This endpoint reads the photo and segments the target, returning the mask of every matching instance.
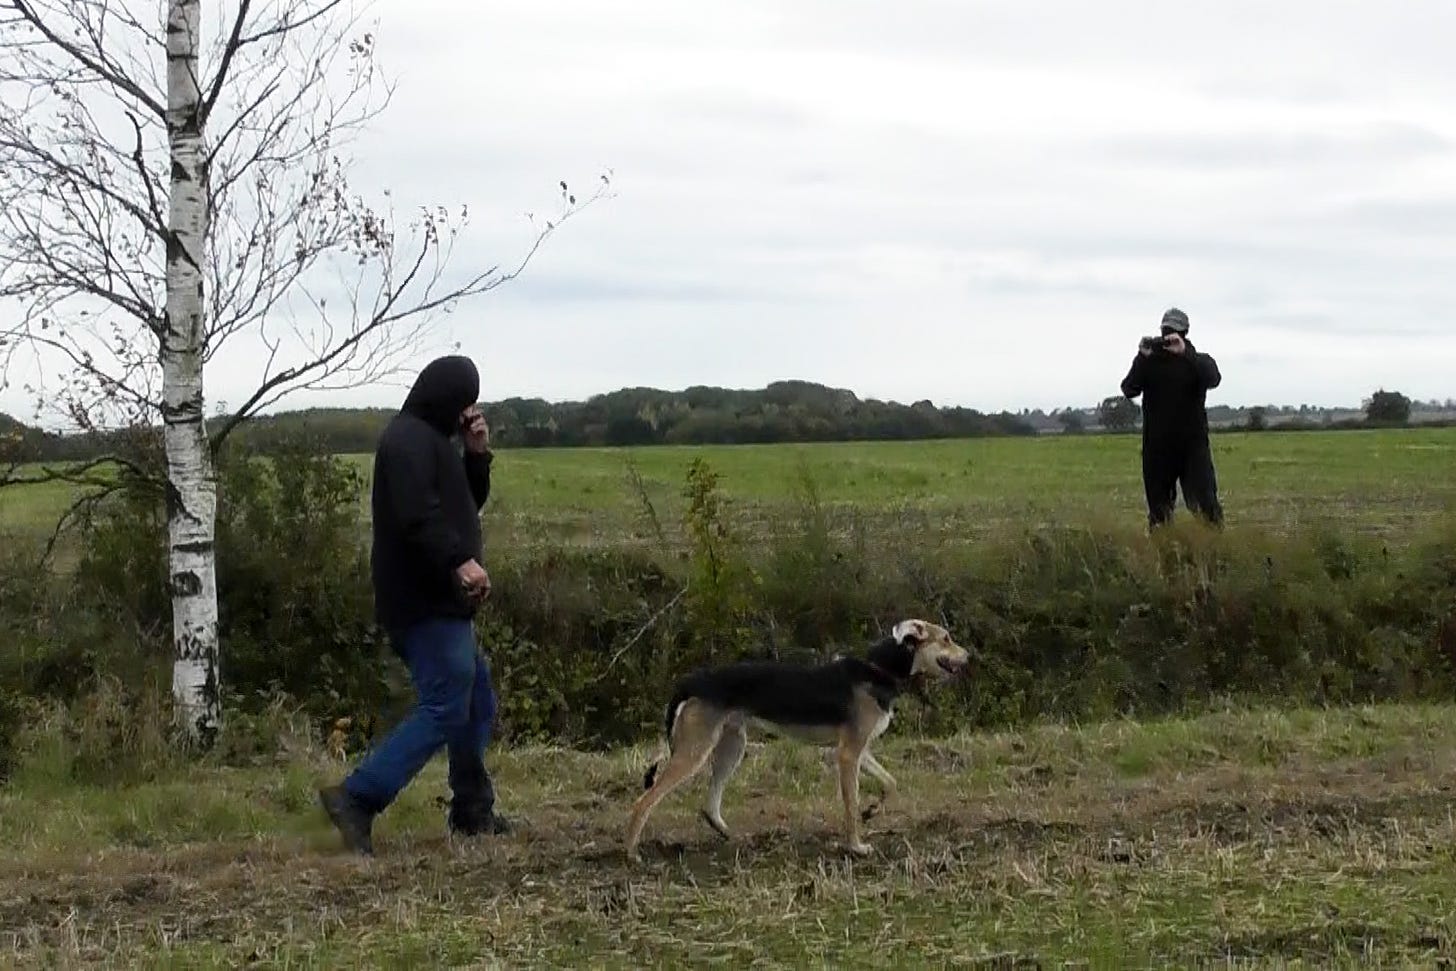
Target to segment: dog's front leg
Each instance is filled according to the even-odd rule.
[[[886,804],[894,798],[898,791],[898,784],[892,775],[878,762],[867,747],[861,756],[861,763],[864,769],[881,784],[883,789],[880,799],[875,803],[867,807],[862,814],[862,819],[867,822],[883,810]]]
[[[841,792],[844,804],[847,847],[851,853],[862,856],[871,853],[871,848],[862,839],[860,834],[859,789],[860,758],[863,751],[863,745],[848,732],[841,736],[837,754]]]

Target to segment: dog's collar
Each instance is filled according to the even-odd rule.
[[[888,680],[897,683],[907,679],[899,677],[873,661],[865,661],[868,667]]]

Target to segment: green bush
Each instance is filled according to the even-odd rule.
[[[1008,532],[972,551],[928,537],[910,545],[868,540],[852,526],[835,529],[822,510],[806,504],[805,519],[737,568],[758,579],[729,639],[697,627],[725,615],[690,599],[640,632],[676,585],[704,577],[701,551],[679,580],[651,562],[604,554],[554,554],[512,567],[484,623],[503,693],[503,732],[590,745],[655,734],[673,678],[704,661],[770,655],[808,658],[860,647],[908,614],[945,622],[977,654],[973,675],[939,691],[930,708],[908,703],[908,718],[922,730],[1006,726],[1040,718],[1071,719],[1162,714],[1242,699],[1276,703],[1333,704],[1449,695],[1456,641],[1449,549],[1436,541],[1394,557],[1373,541],[1343,540],[1335,557],[1329,538],[1208,531],[1190,523],[1147,537],[1139,532],[1067,527]]]
[[[477,622],[501,698],[498,738],[602,747],[656,736],[673,680],[698,665],[750,656],[810,659],[861,647],[907,615],[944,622],[976,654],[972,675],[933,693],[930,706],[908,701],[903,721],[920,732],[1012,725],[1032,720],[1154,715],[1238,701],[1323,704],[1444,697],[1456,684],[1456,520],[1421,544],[1392,553],[1373,537],[1301,532],[1283,535],[1234,527],[1217,533],[1185,520],[1150,537],[1136,527],[1097,525],[1009,528],[970,547],[910,509],[901,524],[868,532],[854,514],[826,507],[806,477],[798,509],[757,546],[745,541],[711,468],[699,462],[686,481],[688,551],[566,548],[490,558],[495,590]],[[358,473],[300,444],[276,460],[232,454],[221,465],[218,543],[224,679],[237,757],[262,758],[282,710],[312,721],[288,735],[315,737],[335,716],[376,716],[382,728],[413,700],[402,670],[374,628]],[[0,632],[13,647],[0,656],[0,773],[24,760],[38,697],[71,747],[44,760],[79,778],[157,755],[157,736],[113,717],[129,709],[163,717],[170,653],[160,498],[135,490],[103,508],[86,530],[77,581],[50,584],[18,559],[0,586]]]
[[[354,466],[329,455],[322,455],[303,442],[296,442],[267,461],[241,454],[222,464],[219,484],[218,565],[219,628],[224,650],[223,665],[224,687],[251,711],[280,693],[295,698],[321,717],[359,711],[373,712],[389,702],[398,672],[373,621],[367,544],[359,542],[364,531],[360,498],[364,482]]]
[[[25,726],[29,721],[31,703],[12,687],[0,686],[0,784],[4,784],[14,774],[22,755],[20,740]]]
[[[648,684],[660,684],[690,645],[680,618],[668,610],[655,625],[646,623],[671,604],[682,584],[646,555],[615,551],[557,550],[525,562],[508,560],[492,570],[496,585],[477,625],[500,697],[499,732],[513,739],[562,740],[597,746],[636,740],[643,722],[654,721],[663,701],[643,689]]]
[[[362,544],[361,477],[351,464],[317,452],[307,442],[296,442],[268,460],[242,452],[225,453],[218,465],[217,577],[225,702],[235,710],[258,712],[282,695],[294,699],[319,719],[385,707],[398,692],[399,666],[390,662],[373,623],[366,545]],[[0,627],[16,647],[0,655],[0,686],[21,695],[71,703],[101,675],[129,686],[169,674],[171,655],[164,499],[160,491],[138,481],[106,500],[80,528],[78,563],[72,575],[54,578],[37,562],[7,564],[7,580],[0,588]]]

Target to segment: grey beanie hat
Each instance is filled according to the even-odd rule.
[[[1186,313],[1175,307],[1166,311],[1162,317],[1161,326],[1181,335],[1187,333],[1189,329],[1189,319]]]

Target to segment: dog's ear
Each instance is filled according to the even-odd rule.
[[[892,635],[897,644],[904,646],[911,646],[912,641],[916,642],[923,641],[927,636],[927,631],[924,622],[917,620],[907,620],[899,623],[892,629]]]

